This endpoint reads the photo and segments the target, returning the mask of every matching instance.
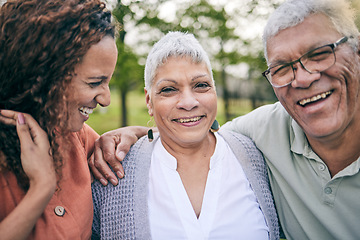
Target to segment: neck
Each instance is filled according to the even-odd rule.
[[[309,144],[310,144],[313,150],[324,162],[328,166],[330,173],[332,177],[358,159],[360,155],[360,122],[353,124],[357,126],[348,127],[346,131],[340,136],[323,138],[324,139],[316,139],[308,137]]]
[[[213,133],[209,132],[205,138],[202,141],[193,143],[183,143],[179,144],[173,142],[165,141],[161,138],[162,143],[164,147],[170,154],[176,158],[178,164],[178,168],[185,165],[194,165],[198,162],[209,161],[215,150],[216,139]]]

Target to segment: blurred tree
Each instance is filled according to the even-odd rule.
[[[356,19],[355,19],[358,29],[360,29],[360,0],[352,0],[351,3],[352,1],[352,5],[355,10],[356,14],[355,17],[356,15]]]
[[[229,109],[229,102],[230,96],[228,88],[227,73],[227,68],[231,65],[235,65],[245,61],[249,66],[249,70],[248,77],[258,85],[266,90],[252,94],[254,101],[264,98],[261,93],[272,91],[270,85],[262,78],[261,73],[266,67],[262,54],[260,36],[245,37],[241,35],[243,31],[239,31],[239,26],[244,25],[244,22],[254,21],[256,22],[260,19],[266,19],[269,13],[276,5],[279,0],[264,1],[260,0],[250,0],[239,3],[239,1],[229,0],[220,4],[215,4],[208,0],[182,1],[157,0],[149,1],[144,1],[118,0],[117,5],[114,10],[114,14],[120,23],[133,29],[137,28],[136,40],[137,44],[135,51],[141,56],[140,61],[144,59],[153,43],[158,40],[161,36],[169,31],[187,31],[192,33],[197,37],[208,53],[211,60],[214,71],[220,92],[220,96],[224,98],[224,106],[226,121],[232,118]],[[174,16],[161,16],[161,10],[165,11],[175,9]],[[122,42],[126,42],[125,37],[126,31],[122,31],[123,37]],[[228,7],[228,3],[232,3],[232,7]],[[255,92],[259,88],[253,88]]]
[[[118,59],[111,83],[111,85],[116,87],[119,91],[120,95],[121,117],[121,121],[120,126],[127,126],[128,122],[127,111],[127,94],[132,90],[139,86],[142,86],[143,74],[144,71],[143,66],[139,65],[138,61],[138,57],[121,41],[119,37],[117,40],[118,55]]]
[[[125,38],[126,32],[123,28],[124,23],[124,19],[128,14],[132,14],[128,6],[122,5],[118,5],[113,11],[113,15],[116,19],[120,26],[117,27],[118,33],[117,43],[118,53],[118,58],[115,70],[111,81],[111,85],[116,87],[119,91],[120,95],[121,117],[121,121],[120,126],[127,126],[127,94],[132,90],[141,85],[143,77],[143,68],[138,62],[138,57],[133,53],[132,49],[125,45]]]

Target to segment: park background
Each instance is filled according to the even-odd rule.
[[[103,108],[98,106],[87,122],[92,127],[100,134],[119,127],[131,125],[139,125],[146,126],[150,118],[145,104],[143,76],[145,59],[153,44],[169,31],[180,31],[193,33],[200,42],[209,56],[212,66],[218,97],[218,110],[217,119],[221,125],[235,117],[245,114],[255,108],[264,104],[275,102],[276,98],[270,85],[261,73],[267,68],[263,54],[261,35],[269,15],[285,0],[141,0],[106,0],[107,6],[112,12],[117,28],[118,63],[110,83],[112,97],[110,106]],[[356,11],[356,23],[360,28],[360,0],[349,0]],[[6,0],[0,0],[1,5]]]
[[[146,57],[152,45],[169,31],[181,31],[193,33],[207,52],[212,63],[218,96],[218,110],[217,119],[221,125],[235,117],[245,114],[255,108],[264,104],[275,102],[276,98],[270,85],[261,73],[267,68],[263,54],[263,49],[261,37],[263,29],[269,16],[283,0],[151,0],[143,1],[121,0],[107,0],[107,6],[112,12],[117,24],[117,44],[119,52],[117,66],[110,84],[112,97],[110,106],[104,108],[98,107],[90,117],[87,123],[101,134],[109,130],[128,125],[139,125],[146,126],[150,118],[145,104],[143,74]],[[360,0],[351,0],[357,16],[356,23],[360,27]]]

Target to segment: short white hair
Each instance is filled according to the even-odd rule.
[[[268,61],[267,50],[267,42],[270,38],[275,36],[280,31],[295,26],[303,22],[305,18],[312,14],[321,13],[329,18],[338,32],[343,35],[351,38],[347,41],[356,52],[357,50],[359,42],[358,41],[359,31],[355,24],[355,13],[347,0],[288,0],[276,9],[269,19],[264,30],[263,39],[264,52],[266,60]]]
[[[145,82],[145,89],[149,91],[151,89],[155,76],[158,67],[162,65],[166,62],[169,57],[183,57],[187,56],[191,58],[195,63],[205,63],[209,72],[211,76],[212,81],[214,82],[213,78],[212,69],[208,55],[193,34],[180,32],[169,32],[156,43],[155,43],[153,47],[149,53],[146,61],[144,78]]]

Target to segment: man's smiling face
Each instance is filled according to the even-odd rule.
[[[274,88],[275,93],[281,103],[303,129],[308,138],[317,139],[330,136],[335,137],[339,137],[351,125],[360,117],[359,101],[360,61],[359,52],[355,53],[346,42],[335,49],[336,63],[328,69],[322,72],[312,74],[303,69],[299,63],[294,64],[295,72],[295,80],[290,84],[284,87]],[[344,37],[336,31],[331,22],[325,15],[318,14],[308,16],[301,24],[282,30],[268,41],[267,50],[270,64],[273,62],[290,62],[300,57],[305,53],[317,47],[327,44],[331,44]]]

